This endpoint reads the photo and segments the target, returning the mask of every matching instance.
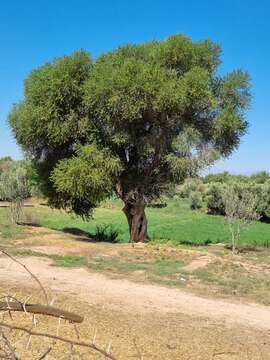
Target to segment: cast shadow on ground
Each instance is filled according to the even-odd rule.
[[[80,241],[93,242],[101,242],[118,243],[119,241],[119,231],[111,226],[112,225],[104,225],[102,226],[97,226],[95,230],[95,232],[88,232],[78,228],[72,227],[67,227],[63,228],[63,232],[78,236]]]

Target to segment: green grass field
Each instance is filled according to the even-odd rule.
[[[189,207],[189,203],[185,200],[169,201],[167,207],[161,208],[146,208],[148,219],[150,240],[157,242],[166,242],[170,241],[174,244],[204,245],[209,243],[230,242],[230,237],[224,221],[224,217],[209,215],[202,211],[192,211]],[[28,208],[24,210],[26,218],[32,218],[42,226],[58,230],[65,231],[71,228],[76,228],[84,231],[93,236],[101,229],[105,227],[110,227],[105,231],[109,232],[113,229],[118,232],[118,241],[123,242],[128,242],[128,228],[126,218],[121,210],[122,206],[120,201],[114,200],[105,203],[99,208],[94,211],[93,218],[86,222],[79,218],[68,214],[62,211],[53,210],[46,207]],[[241,240],[241,244],[252,244],[260,246],[270,246],[270,224],[258,222],[242,233]],[[11,226],[7,223],[7,209],[0,209],[0,222],[2,235],[6,237],[15,236],[21,230],[17,227]]]

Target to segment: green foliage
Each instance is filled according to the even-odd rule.
[[[225,215],[225,207],[224,203],[223,194],[226,189],[231,188],[236,192],[240,198],[247,192],[253,195],[254,198],[256,198],[256,209],[260,216],[262,220],[266,220],[270,219],[270,182],[263,183],[263,184],[251,182],[243,182],[245,183],[237,182],[229,182],[225,183],[210,183],[209,187],[206,194],[206,203],[209,213],[216,214]]]
[[[15,161],[8,157],[0,159],[0,200],[14,201],[15,199],[22,200],[35,195],[39,194],[39,179],[35,167],[31,161],[25,160]]]
[[[269,182],[263,184],[260,186],[256,185],[258,186],[254,187],[254,193],[258,196],[258,200],[257,209],[261,216],[263,220],[265,220],[270,219],[270,181],[267,181]]]
[[[202,211],[191,210],[189,200],[167,200],[167,207],[159,208],[146,208],[147,216],[149,220],[149,236],[152,243],[171,243],[175,245],[184,244],[191,246],[201,246],[213,243],[231,243],[230,235],[225,226],[223,216],[209,215]],[[117,239],[120,243],[129,241],[129,232],[127,223],[122,215],[122,203],[118,200],[111,200],[107,205],[96,209],[93,218],[90,222],[86,222],[79,218],[63,212],[44,207],[35,208],[34,217],[38,217],[41,226],[66,232],[67,227],[72,227],[78,229],[78,234],[87,232],[93,240],[97,232],[97,228],[111,227],[119,233]],[[251,225],[249,231],[243,233],[240,239],[240,245],[270,246],[270,228],[269,224],[261,222],[257,222]],[[0,237],[5,237],[5,241],[18,237],[27,228],[9,223],[7,217],[7,209],[0,208]],[[33,213],[33,209],[29,208],[25,208],[24,213],[25,215]]]
[[[223,194],[224,188],[223,184],[217,183],[212,183],[207,191],[206,196],[206,202],[207,208],[209,213],[214,214],[224,215],[225,211],[223,199]]]
[[[178,186],[176,190],[176,195],[178,195],[182,198],[189,198],[192,192],[197,192],[201,194],[202,196],[206,191],[206,187],[203,182],[200,178],[196,177],[197,178],[187,178],[182,185]]]
[[[28,197],[29,197],[31,188],[30,185],[27,169],[24,162],[15,162],[0,174],[0,198],[11,202],[22,201]]]
[[[210,174],[204,177],[203,180],[206,184],[211,183],[226,183],[232,180],[232,176],[229,172],[225,171],[226,172],[214,174]]]
[[[203,203],[201,194],[198,192],[194,192],[196,191],[192,192],[191,192],[189,197],[190,201],[190,206],[192,210],[198,210],[202,208],[203,207]]]
[[[258,184],[265,184],[266,182],[270,182],[270,176],[269,172],[265,171],[262,171],[251,175],[250,178],[251,181]]]
[[[167,199],[167,206],[162,208],[156,207],[147,207],[146,211],[149,222],[148,234],[151,242],[160,243],[186,244],[192,246],[198,246],[213,243],[230,243],[230,235],[225,226],[223,216],[209,215],[202,211],[191,210],[189,200],[184,199],[180,201]],[[53,210],[48,208],[39,208],[35,209],[35,214],[40,220],[41,226],[63,231],[68,227],[77,228],[89,234],[90,238],[94,239],[98,228],[111,227],[118,232],[118,242],[128,242],[129,238],[129,231],[127,223],[122,215],[122,203],[118,200],[107,201],[107,205],[96,209],[90,222],[85,222],[81,219],[57,210]],[[240,239],[240,244],[245,244],[263,246],[270,237],[270,228],[269,224],[261,222],[257,222],[250,227],[249,231],[243,233]],[[24,211],[26,214],[34,211],[29,208]],[[4,208],[1,213],[5,213]]]
[[[136,193],[138,197],[151,199],[160,196],[172,182],[179,182],[189,175],[193,175],[220,156],[227,156],[238,146],[240,138],[245,132],[247,125],[244,114],[250,103],[249,75],[239,70],[224,76],[217,74],[220,61],[220,47],[210,40],[195,42],[182,34],[175,34],[163,40],[122,46],[115,50],[103,54],[93,62],[88,53],[82,50],[55,60],[33,71],[25,81],[24,99],[13,108],[9,116],[9,121],[18,142],[35,160],[42,183],[42,190],[54,206],[71,210],[82,216],[89,216],[94,207],[114,190],[125,201]]]
[[[4,172],[8,170],[8,168],[12,165],[13,161],[13,159],[11,157],[8,156],[0,158],[0,175]]]
[[[29,197],[30,193],[31,187],[28,175],[27,167],[25,165],[23,161],[21,162],[15,162],[4,171],[0,174],[0,198],[6,200],[10,202],[10,218],[13,223],[18,223],[22,210],[23,201]]]
[[[231,234],[232,244],[232,251],[235,255],[236,250],[242,231],[247,229],[253,222],[259,220],[260,216],[257,209],[258,200],[255,194],[247,188],[241,187],[237,184],[229,184],[224,190],[222,194],[223,201],[224,205],[226,222],[229,228]]]
[[[40,182],[40,188],[44,195],[61,207],[68,206],[71,200],[58,194],[51,180],[51,173],[60,160],[68,159],[75,155],[76,144],[85,143],[89,135],[89,122],[84,114],[82,102],[83,91],[82,86],[88,76],[91,69],[92,63],[90,56],[84,51],[77,51],[71,55],[56,59],[52,62],[32,71],[25,82],[24,97],[23,101],[15,105],[9,116],[9,121],[18,142],[27,153],[30,153],[34,160]]]
[[[215,174],[210,174],[206,176],[203,178],[203,182],[207,184],[210,183],[234,183],[238,182],[243,183],[250,183],[263,184],[269,181],[270,181],[270,174],[266,171],[260,171],[262,172],[255,173],[249,176],[243,175],[233,175],[228,172],[219,173]]]
[[[117,243],[119,241],[118,237],[119,233],[117,229],[114,228],[110,225],[101,225],[96,227],[96,231],[94,235],[93,236],[96,241],[103,242]]]
[[[115,157],[111,155],[108,149],[98,150],[94,144],[91,145],[77,146],[76,153],[72,158],[59,161],[52,173],[51,177],[58,195],[57,199],[52,199],[51,203],[55,204],[55,201],[61,199],[59,207],[63,204],[64,208],[73,210],[77,214],[88,217],[90,208],[91,209],[103,200],[111,195],[113,190],[113,185],[112,178],[117,176],[121,168],[119,160]]]

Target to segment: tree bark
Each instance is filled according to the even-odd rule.
[[[147,242],[147,220],[145,212],[145,203],[142,195],[138,195],[132,197],[125,201],[125,205],[123,209],[128,221],[129,226],[130,238],[129,242]]]

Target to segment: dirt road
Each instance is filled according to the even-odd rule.
[[[171,313],[179,313],[197,317],[202,317],[208,319],[222,321],[229,324],[233,323],[259,329],[270,330],[270,307],[256,304],[233,303],[214,299],[203,298],[177,289],[164,287],[156,285],[138,283],[123,279],[112,279],[102,274],[90,272],[83,268],[69,269],[51,266],[51,261],[47,259],[34,257],[27,257],[22,260],[41,281],[47,287],[54,291],[69,294],[76,294],[77,298],[90,304],[100,304],[118,310],[142,314],[145,313],[158,313],[162,314]],[[6,258],[0,257],[0,279],[1,283],[5,283],[10,282],[25,285],[32,281],[28,274],[21,269],[19,265]]]

